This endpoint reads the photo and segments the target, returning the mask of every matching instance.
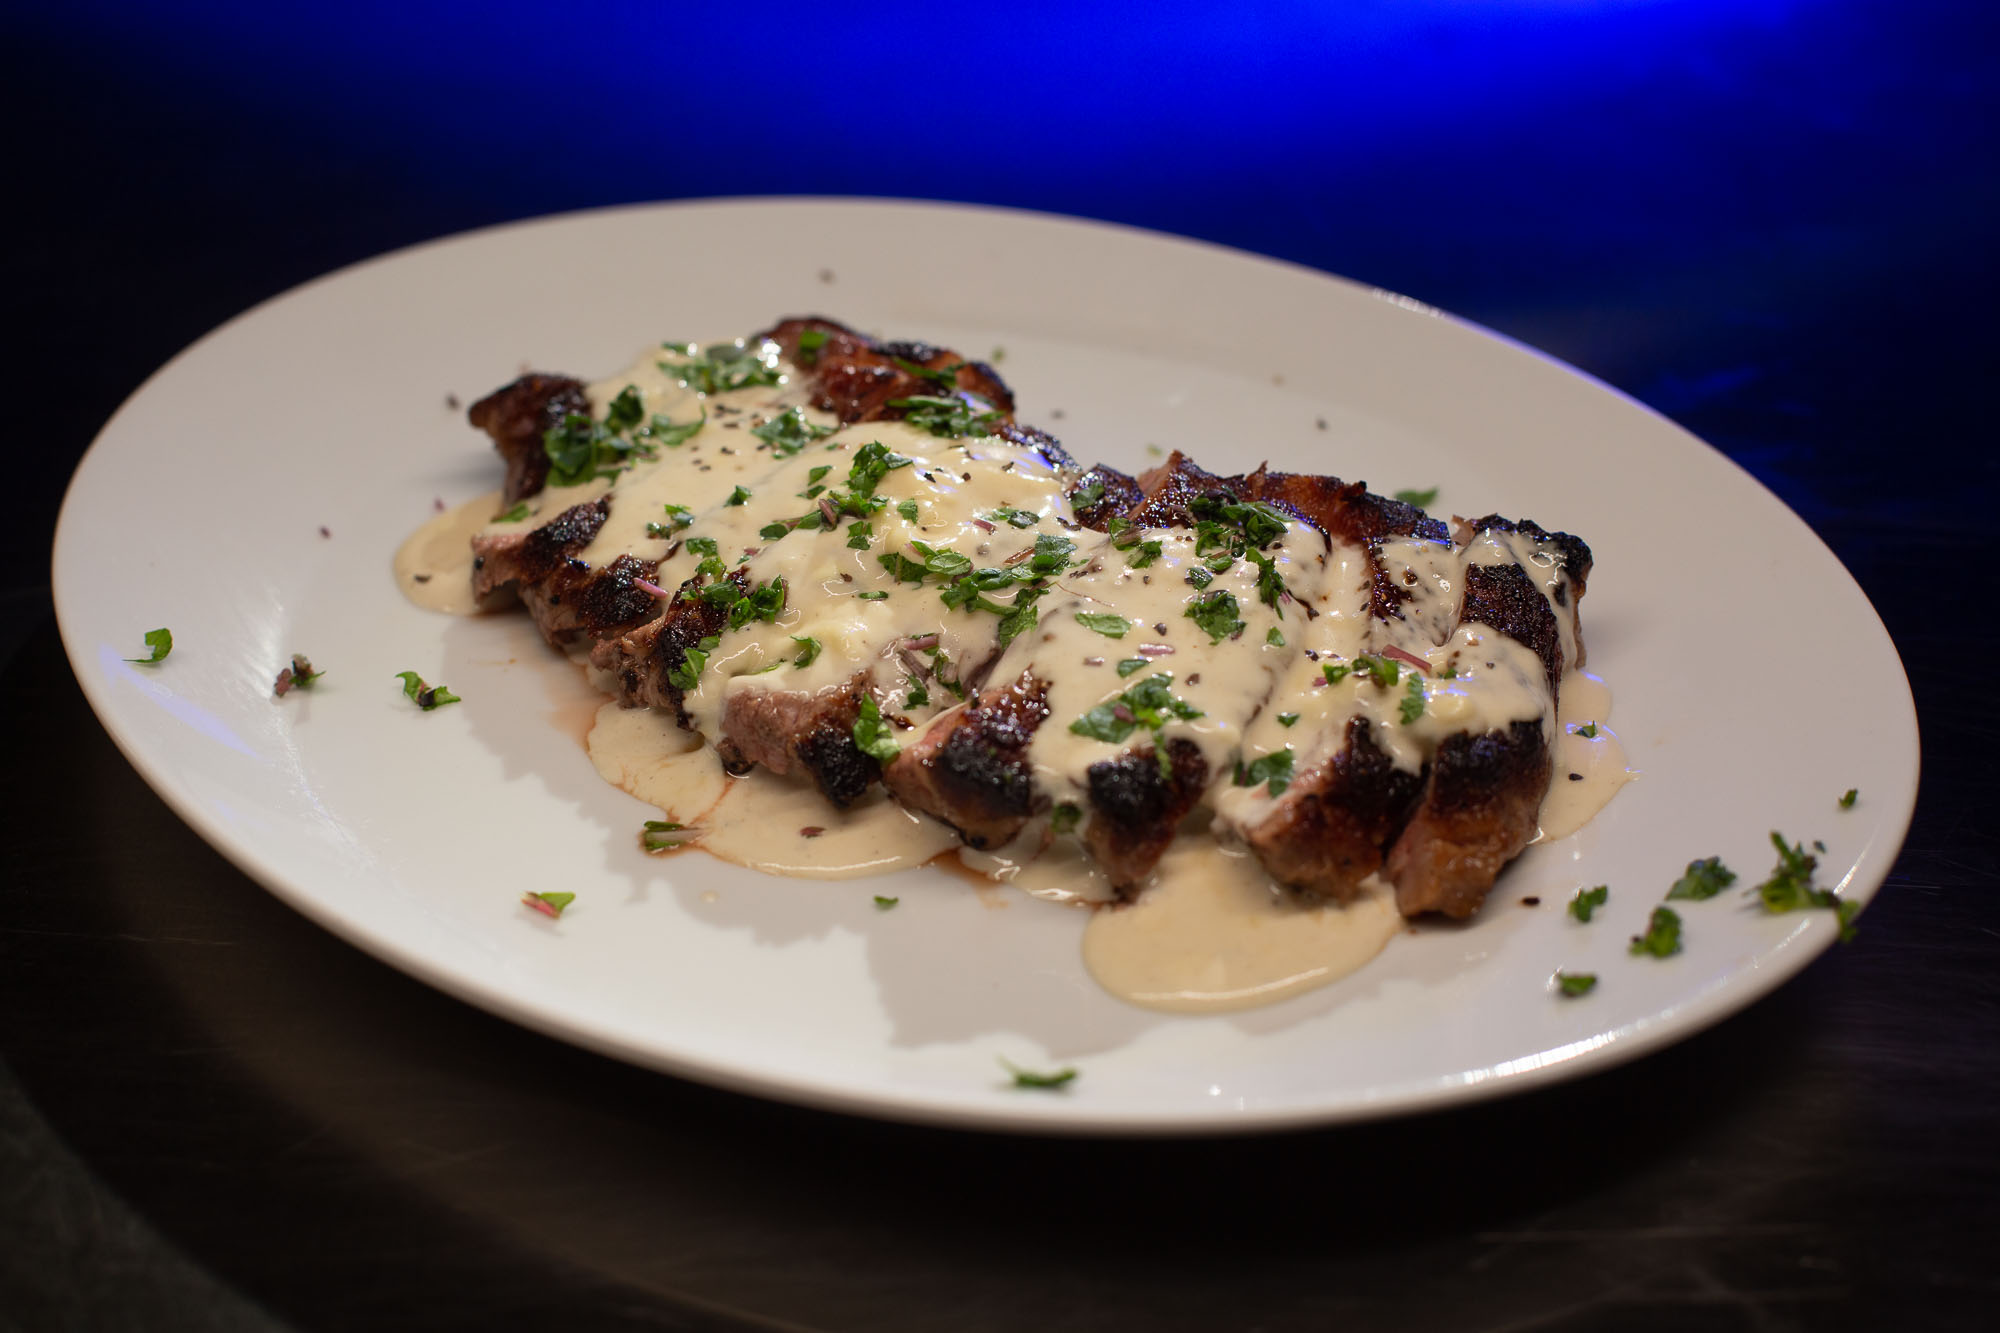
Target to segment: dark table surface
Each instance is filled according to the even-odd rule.
[[[1429,3],[886,13],[480,7],[70,6],[7,18],[4,85],[13,161],[6,270],[15,476],[0,625],[7,865],[0,910],[0,1329],[546,1328],[1081,1329],[1852,1329],[1989,1327],[2000,1291],[2000,1122],[1991,619],[1980,523],[1992,510],[2000,171],[1996,27],[1985,6],[1893,3]],[[62,485],[100,423],[160,363],[221,320],[320,272],[407,243],[542,212],[640,199],[809,191],[973,200],[1109,218],[1275,254],[1419,297],[1566,358],[1668,414],[1742,463],[1804,516],[1866,588],[1902,651],[1922,718],[1926,775],[1909,842],[1860,933],[1764,1002],[1656,1057],[1537,1094],[1391,1123],[1227,1142],[1021,1140],[879,1124],[754,1101],[608,1062],[466,1008],[334,939],[275,901],[177,822],[116,753],[83,704],[52,628],[46,558]]]

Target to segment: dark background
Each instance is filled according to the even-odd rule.
[[[1407,4],[846,9],[471,5],[9,7],[0,52],[12,189],[4,212],[13,478],[0,623],[0,803],[9,853],[0,909],[0,1330],[151,1328],[1863,1329],[1991,1326],[2000,1087],[1989,572],[2000,263],[2000,36],[1988,5],[1423,0]],[[1390,1124],[1226,1143],[1020,1141],[866,1123],[751,1101],[623,1067],[511,1028],[405,979],[289,913],[182,828],[117,756],[81,702],[52,629],[46,559],[63,484],[98,426],[159,364],[222,320],[305,279],[389,248],[513,218],[630,200],[807,192],[972,200],[1112,219],[1248,248],[1414,295],[1565,358],[1669,415],[1738,460],[1802,514],[1858,577],[1901,648],[1923,722],[1925,786],[1907,846],[1858,939],[1734,1020],[1642,1063],[1531,1096]],[[1773,674],[1797,664],[1734,662],[1725,644],[1688,644],[1690,669]],[[1839,644],[1799,644],[1800,662],[1839,670]]]

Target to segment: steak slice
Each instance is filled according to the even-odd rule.
[[[470,424],[488,434],[507,467],[502,497],[510,504],[542,491],[551,464],[543,444],[545,433],[561,426],[569,415],[591,416],[591,407],[584,383],[570,376],[530,372],[472,404],[467,413]]]
[[[1008,683],[981,693],[962,710],[946,714],[893,760],[882,775],[891,793],[906,806],[930,813],[956,830],[967,845],[984,851],[1013,840],[1033,815],[1048,807],[1047,798],[1037,796],[1027,749],[1035,731],[1049,715],[1045,686],[1028,671]]]
[[[1589,548],[1572,535],[1547,533],[1532,523],[1513,523],[1491,515],[1470,526],[1473,534],[1516,533],[1533,541],[1536,555],[1550,556],[1558,577],[1547,595],[1523,563],[1471,564],[1466,568],[1459,624],[1484,627],[1528,648],[1543,667],[1548,703],[1544,716],[1477,733],[1464,732],[1444,738],[1432,759],[1420,801],[1387,857],[1387,875],[1396,887],[1398,908],[1408,917],[1432,911],[1461,920],[1476,912],[1499,872],[1535,836],[1538,812],[1552,776],[1552,737],[1565,661],[1565,641],[1581,646],[1575,635],[1576,607],[1590,568]],[[1568,612],[1570,634],[1565,636],[1556,606]]]

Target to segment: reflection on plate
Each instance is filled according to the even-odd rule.
[[[1918,773],[1914,714],[1895,652],[1859,589],[1800,522],[1734,466],[1675,427],[1572,371],[1409,301],[1290,267],[1164,237],[1032,215],[936,206],[830,201],[709,203],[578,215],[475,234],[366,263],[279,298],[210,335],[155,376],[111,421],[77,473],[58,530],[54,586],[65,642],[93,708],[147,780],[205,837],[284,900],[391,963],[490,1010],[590,1048],[724,1086],[875,1115],[1020,1130],[1218,1132],[1380,1115],[1530,1085],[1640,1054],[1734,1012],[1798,970],[1835,937],[1830,913],[1766,916],[1734,893],[1683,906],[1685,949],[1669,960],[1629,957],[1625,946],[1689,859],[1718,854],[1753,883],[1770,866],[1769,830],[1827,843],[1819,882],[1865,901],[1885,875],[1909,820]],[[1080,455],[1134,469],[1176,445],[1207,461],[1332,472],[1386,489],[1440,486],[1437,507],[1522,514],[1590,540],[1598,565],[1583,612],[1591,666],[1617,687],[1617,727],[1643,777],[1578,835],[1528,850],[1470,926],[1411,929],[1353,977],[1265,1010],[1193,1019],[1124,1007],[1084,975],[1077,914],[924,870],[877,882],[780,881],[695,856],[646,859],[632,834],[648,809],[599,781],[580,743],[598,699],[517,615],[458,621],[409,607],[392,586],[390,554],[428,510],[490,489],[498,466],[457,407],[528,364],[595,377],[663,337],[697,336],[820,309],[871,329],[1003,356],[1025,420],[1053,430]],[[405,669],[451,686],[464,703],[420,714],[393,677]],[[313,691],[273,700],[272,677],[294,651],[328,672]],[[1002,1061],[1081,1071],[1059,1092],[1013,1089]],[[176,651],[157,667],[133,665],[145,629],[172,627]],[[1588,926],[1561,910],[1575,890],[1602,883],[1611,899]],[[527,890],[576,893],[560,922],[521,908]],[[1555,970],[1597,972],[1601,984],[1581,1000],[1552,993]],[[1837,671],[1800,648],[1838,643]]]

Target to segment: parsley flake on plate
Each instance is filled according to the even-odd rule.
[[[1661,905],[1653,910],[1646,932],[1631,939],[1629,953],[1636,956],[1647,955],[1663,959],[1681,951],[1681,920],[1677,913]]]
[[[1721,863],[1719,857],[1711,857],[1690,862],[1683,876],[1676,880],[1666,895],[1667,899],[1707,900],[1736,881],[1737,875]]]
[[[1078,1072],[1073,1066],[1046,1073],[1028,1070],[1017,1066],[1002,1057],[1000,1061],[1012,1077],[1012,1086],[1021,1089],[1055,1090],[1064,1088],[1076,1078]]]
[[[414,671],[397,672],[395,677],[403,681],[403,693],[423,711],[427,712],[444,705],[462,701],[444,685],[430,686]]]
[[[1590,992],[1597,983],[1597,975],[1593,973],[1569,973],[1558,971],[1554,978],[1560,994],[1566,997],[1579,997]]]
[[[1579,890],[1568,904],[1568,911],[1579,922],[1589,922],[1596,908],[1604,905],[1608,898],[1608,886],[1601,885],[1585,890]]]
[[[142,639],[150,651],[149,657],[124,659],[128,662],[147,665],[157,664],[169,655],[173,647],[173,637],[170,630],[164,627],[146,632]]]

